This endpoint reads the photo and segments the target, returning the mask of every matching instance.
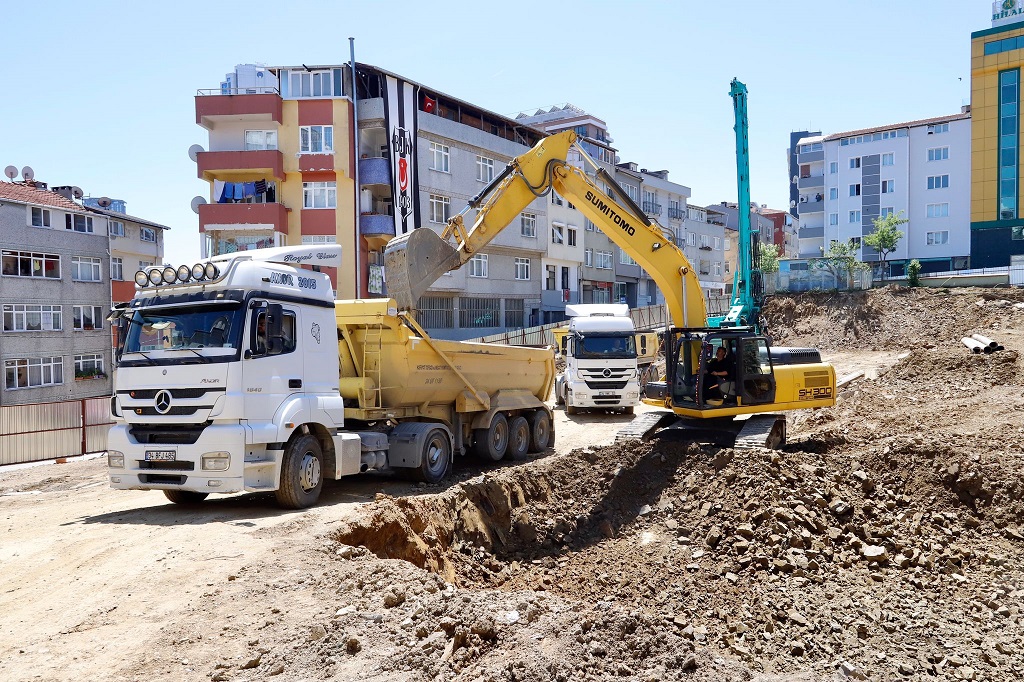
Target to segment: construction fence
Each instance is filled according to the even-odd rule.
[[[108,430],[112,426],[109,396],[76,400],[0,407],[0,465],[49,460],[106,450]]]

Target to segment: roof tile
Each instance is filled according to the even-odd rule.
[[[22,183],[6,182],[0,182],[0,200],[7,200],[20,203],[52,207],[71,211],[86,212],[83,207],[53,191],[40,189]]]

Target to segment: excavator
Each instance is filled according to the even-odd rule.
[[[420,297],[441,274],[461,267],[517,218],[532,201],[553,191],[569,201],[650,274],[665,296],[670,321],[662,334],[666,357],[666,381],[647,383],[642,402],[667,409],[643,413],[618,436],[647,438],[671,430],[679,437],[738,447],[776,447],[786,441],[785,411],[834,406],[836,394],[836,374],[815,349],[775,347],[752,327],[732,320],[721,326],[709,326],[705,302],[696,272],[666,229],[649,219],[607,171],[586,153],[573,130],[567,130],[542,139],[530,150],[512,160],[504,170],[447,223],[440,235],[429,229],[417,229],[390,241],[384,255],[390,295],[405,309],[414,309]],[[711,368],[727,367],[726,376],[711,374]],[[464,218],[473,210],[477,211],[470,226]],[[571,149],[583,161],[569,162]]]

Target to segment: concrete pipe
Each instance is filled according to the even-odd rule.
[[[997,342],[979,334],[972,334],[971,337],[979,342],[985,346],[995,350],[999,344]]]
[[[986,347],[980,342],[972,338],[968,337],[963,337],[961,340],[964,345],[968,348],[975,354],[980,354]]]

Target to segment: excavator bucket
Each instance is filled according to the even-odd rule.
[[[456,249],[432,230],[428,228],[420,228],[390,240],[384,251],[386,281],[389,295],[397,301],[400,309],[408,310],[415,308],[420,296],[444,273],[460,266],[459,254]]]

